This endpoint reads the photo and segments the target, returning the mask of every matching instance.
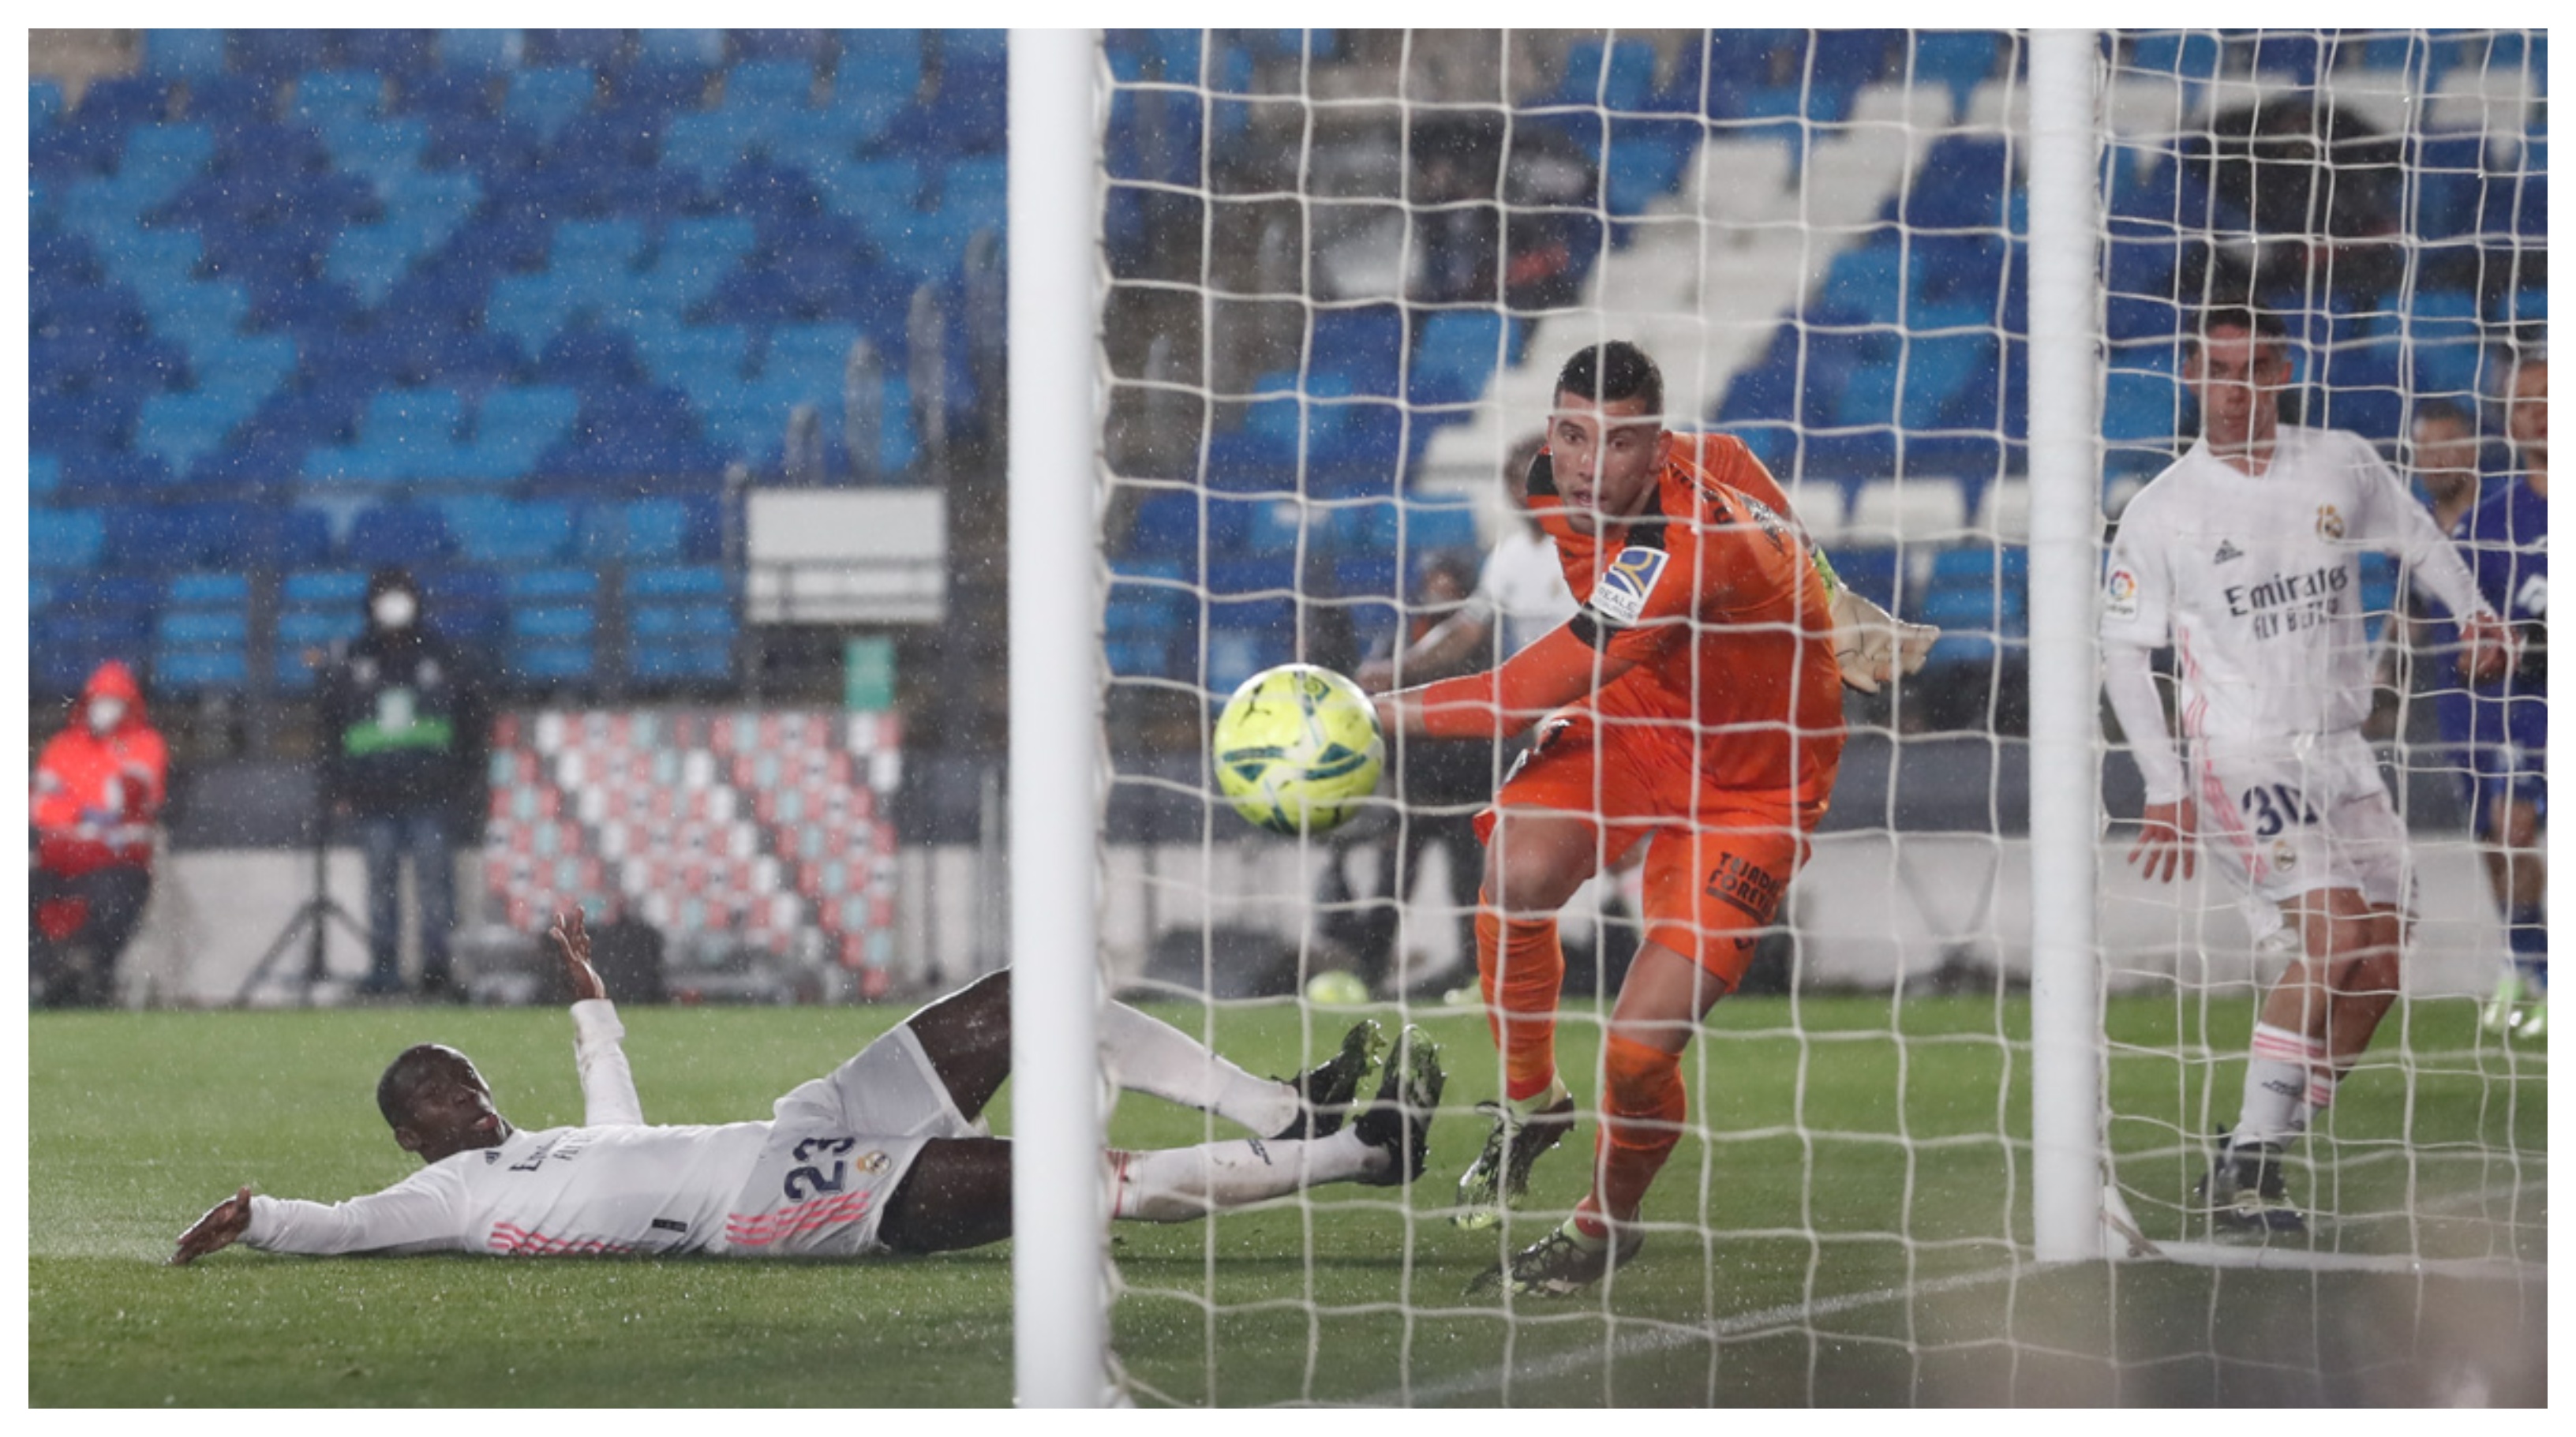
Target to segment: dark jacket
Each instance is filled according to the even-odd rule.
[[[482,681],[467,658],[419,621],[399,630],[378,626],[371,612],[367,629],[336,660],[325,678],[320,709],[326,793],[361,817],[465,810],[479,787],[489,710]]]

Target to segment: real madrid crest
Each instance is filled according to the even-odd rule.
[[[2297,867],[2298,855],[2296,848],[2287,840],[2276,840],[2273,846],[2273,860],[2275,869],[2280,872],[2289,872]]]
[[[2331,541],[2339,541],[2344,537],[2346,530],[2343,518],[2335,505],[2328,504],[2319,506],[2316,523],[2316,531],[2321,538]]]

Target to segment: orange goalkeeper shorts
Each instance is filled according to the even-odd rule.
[[[1549,717],[1475,826],[1480,841],[1489,844],[1503,812],[1575,818],[1595,829],[1600,866],[1613,866],[1640,840],[1650,840],[1643,869],[1645,938],[1690,958],[1731,990],[1740,982],[1764,930],[1775,921],[1786,885],[1808,852],[1807,834],[1823,816],[1824,803],[1799,805],[1790,794],[1719,789],[1697,782],[1687,749],[1641,724],[1600,725],[1591,712],[1574,711]]]

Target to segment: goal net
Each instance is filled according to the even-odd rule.
[[[1442,1045],[1450,1078],[1424,1178],[1407,1189],[1339,1189],[1186,1228],[1120,1228],[1109,1341],[1127,1394],[1141,1403],[1695,1404],[2438,1400],[2532,1392],[2546,1277],[2546,1047],[2481,1029],[2479,1004],[2508,969],[2506,932],[2462,798],[2464,760],[2437,720],[2448,662],[2420,644],[2394,561],[2365,558],[2360,602],[2391,674],[2370,736],[2410,836],[2415,913],[2401,1000],[2284,1170],[2306,1232],[2229,1240],[2191,1196],[2237,1106],[2258,995],[2284,962],[2213,867],[2168,886],[2126,864],[2142,787],[2116,727],[2094,717],[2091,632],[2102,545],[2123,504],[2197,432],[2177,340],[2203,303],[2250,297],[2288,323],[2296,371],[2284,418],[2356,432],[2422,486],[2432,426],[2456,425],[2490,491],[2520,481],[2504,418],[2508,371],[2546,326],[2546,41],[2541,31],[2123,31],[2097,36],[2073,131],[2091,181],[2035,192],[2036,83],[2032,37],[2010,31],[1105,31],[1100,49],[1103,499],[1097,563],[1105,727],[1099,930],[1110,984],[1252,1066],[1285,1073],[1324,1058],[1358,1017],[1417,1024]],[[1503,1077],[1476,990],[1473,816],[1512,757],[1390,742],[1390,773],[1365,817],[1327,836],[1275,838],[1227,809],[1204,758],[1216,707],[1256,670],[1296,660],[1351,673],[1405,648],[1486,579],[1489,664],[1550,601],[1496,588],[1486,556],[1524,536],[1515,491],[1566,357],[1607,339],[1633,340],[1659,362],[1671,429],[1732,434],[1762,460],[1847,586],[1942,633],[1922,673],[1845,702],[1849,734],[1831,807],[1740,990],[1715,1007],[1683,1056],[1684,1133],[1644,1202],[1645,1248],[1607,1282],[1559,1299],[1468,1294],[1471,1279],[1556,1226],[1586,1190],[1602,1092],[1602,1031],[1638,934],[1633,884],[1605,875],[1567,905],[1559,1058],[1582,1119],[1502,1227],[1462,1231],[1450,1217]],[[2078,216],[2079,302],[2031,284],[2040,215]],[[2045,686],[2081,668],[2077,783],[2046,767]],[[2072,462],[2038,451],[2035,386],[2082,401]],[[1118,1108],[1112,1142],[1197,1141],[1212,1123]],[[2071,563],[2042,563],[2049,505],[2083,516]],[[2082,892],[2041,891],[2033,866],[2089,852]],[[2082,995],[2071,1047],[2046,1036],[2051,984]],[[2067,1091],[2100,1095],[2053,1139],[2033,1119]],[[2071,1265],[2044,1232],[2051,1204],[2082,1219]],[[2090,1154],[2049,1193],[2048,1145]]]

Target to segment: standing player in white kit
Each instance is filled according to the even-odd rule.
[[[2506,670],[2512,637],[2480,595],[2466,564],[2371,445],[2355,434],[2281,424],[2278,395],[2292,377],[2286,332],[2277,317],[2245,305],[2208,308],[2186,351],[2184,377],[2200,404],[2202,437],[2126,506],[2111,552],[2101,629],[2105,689],[2146,783],[2142,833],[2129,857],[2160,882],[2193,874],[2195,840],[2248,895],[2258,941],[2283,933],[2290,960],[2258,1010],[2239,1113],[2199,1191],[2218,1225],[2248,1230],[2302,1232],[2306,1219],[2288,1200],[2280,1160],[2363,1052],[2399,989],[2399,958],[2411,907],[2405,833],[2360,727],[2371,706],[2371,670],[2357,560],[2365,550],[2399,555],[2421,585],[2466,621],[2462,667],[2487,680]],[[2168,733],[2149,654],[2170,641],[2176,658],[2180,728],[2191,744],[2189,775]]]
[[[183,1265],[238,1241],[269,1251],[317,1255],[453,1251],[522,1256],[705,1253],[742,1257],[851,1257],[973,1248],[1011,1235],[1010,1145],[987,1134],[978,1116],[1010,1072],[1009,971],[993,973],[922,1009],[835,1070],[780,1097],[772,1120],[700,1126],[646,1126],[620,1041],[624,1031],[588,958],[589,942],[577,910],[549,932],[572,983],[577,1063],[587,1107],[583,1126],[523,1132],[502,1118],[480,1073],[457,1050],[424,1043],[400,1054],[378,1084],[378,1103],[399,1144],[428,1165],[392,1188],[333,1205],[255,1196],[244,1186],[181,1235],[171,1262]],[[1434,1048],[1408,1027],[1377,1095],[1346,1128],[1341,1117],[1384,1040],[1369,1021],[1355,1026],[1334,1058],[1292,1081],[1257,1079],[1171,1027],[1115,1002],[1102,1009],[1104,1059],[1121,1087],[1203,1109],[1270,1137],[1110,1155],[1113,1218],[1172,1223],[1337,1180],[1390,1186],[1419,1176],[1442,1081]]]

